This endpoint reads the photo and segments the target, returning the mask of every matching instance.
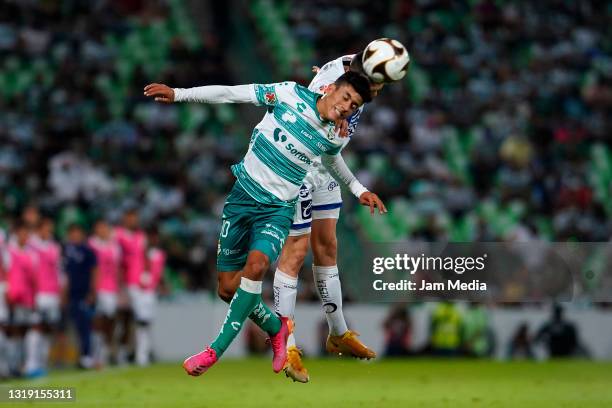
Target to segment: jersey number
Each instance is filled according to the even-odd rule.
[[[224,220],[222,224],[221,233],[222,234],[220,234],[222,238],[226,238],[229,232],[230,222],[229,220]]]

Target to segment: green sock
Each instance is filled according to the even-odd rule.
[[[244,322],[251,312],[261,301],[261,282],[257,282],[249,281],[249,282],[259,284],[259,293],[255,290],[249,291],[245,290],[242,283],[236,292],[229,306],[229,309],[221,329],[217,337],[213,342],[210,347],[215,350],[218,359],[224,353],[235,338],[239,332]],[[242,278],[243,282],[247,278]]]
[[[255,307],[250,314],[249,317],[255,324],[271,336],[277,334],[279,331],[281,326],[281,322],[274,312],[272,312],[261,300]]]

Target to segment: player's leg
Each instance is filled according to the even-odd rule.
[[[254,200],[236,184],[227,200],[224,209],[217,261],[217,270],[229,272],[241,271],[240,284],[232,298],[226,318],[216,339],[204,351],[186,359],[183,365],[188,374],[196,376],[204,372],[218,360],[238,334],[246,319],[253,312],[271,334],[271,341],[274,353],[273,368],[275,372],[281,371],[286,359],[286,338],[292,329],[286,320],[279,318],[266,308],[262,308],[263,303],[261,299],[262,279],[269,267],[271,260],[275,260],[280,252],[291,222],[290,216],[292,209],[280,207],[264,206]]]
[[[96,315],[94,321],[94,336],[91,337],[94,344],[94,354],[97,365],[103,366],[108,365],[115,325],[115,317],[117,312],[118,298],[116,293],[98,291],[96,298]]]
[[[155,294],[153,291],[139,290],[138,299],[136,307],[134,311],[136,325],[135,338],[135,359],[137,364],[141,366],[145,366],[149,364],[152,344],[151,323],[153,319],[155,304]]]
[[[36,310],[31,310],[27,322],[27,326],[24,339],[25,362],[23,371],[26,377],[32,378],[41,376],[43,373],[41,363],[42,329],[42,322],[44,309],[37,307]]]
[[[294,317],[298,283],[298,275],[309,248],[309,237],[310,231],[312,198],[308,186],[302,186],[296,206],[293,220],[288,238],[283,247],[274,278],[274,310],[280,316],[285,316],[291,319]],[[301,353],[296,344],[295,335],[291,334],[288,339],[287,344],[288,359],[285,369],[286,375],[296,381],[305,383],[309,381],[308,372],[302,362]]]
[[[0,282],[0,380],[8,377],[9,375],[8,357],[7,348],[7,333],[9,318],[9,313],[8,306],[5,301],[6,297],[6,285],[4,282]]]
[[[342,300],[342,292],[337,263],[337,247],[336,226],[342,204],[340,189],[337,182],[331,177],[326,182],[325,188],[317,188],[313,194],[313,216],[311,236],[311,243],[314,261],[313,272],[315,284],[325,312],[330,332],[326,346],[328,351],[340,354],[348,354],[361,358],[373,358],[377,355],[359,340],[356,333],[348,329],[343,313]]]

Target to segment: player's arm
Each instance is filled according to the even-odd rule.
[[[148,85],[144,88],[144,96],[153,97],[155,101],[167,103],[178,102],[192,102],[216,104],[227,103],[249,103],[257,105],[267,105],[272,106],[276,104],[277,100],[277,87],[289,85],[289,83],[264,85],[258,84],[252,84],[231,86],[213,85],[190,88],[171,88],[164,84],[153,83]]]
[[[336,154],[330,155],[323,154],[322,158],[322,163],[330,172],[333,176],[343,184],[358,198],[361,205],[369,206],[371,214],[374,214],[374,208],[378,208],[379,214],[383,214],[387,212],[387,209],[381,199],[375,194],[367,190],[359,181],[347,166],[340,153]]]

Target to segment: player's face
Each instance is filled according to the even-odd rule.
[[[110,235],[110,230],[109,225],[105,222],[98,222],[95,227],[95,235],[104,240],[108,239]]]
[[[16,230],[16,235],[18,243],[22,246],[26,244],[29,238],[29,230],[25,227],[21,227]]]
[[[42,239],[49,239],[51,238],[53,234],[54,226],[53,222],[49,220],[44,220],[41,225],[39,233]]]
[[[138,227],[139,222],[138,215],[136,212],[128,212],[124,217],[124,226],[130,229],[137,229]]]
[[[351,85],[344,84],[338,87],[333,85],[331,90],[324,99],[324,103],[322,115],[326,120],[335,121],[347,119],[357,108],[363,104],[363,100]]]
[[[73,228],[69,230],[68,235],[68,240],[73,243],[81,243],[84,239],[85,238],[84,231],[80,228]]]

